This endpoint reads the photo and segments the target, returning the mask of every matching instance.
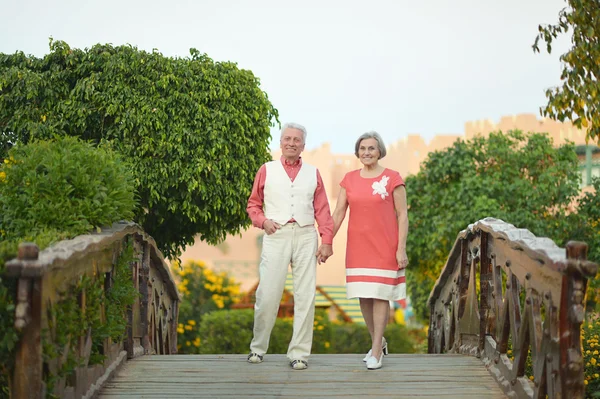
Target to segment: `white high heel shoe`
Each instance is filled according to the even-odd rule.
[[[368,370],[373,370],[378,369],[382,367],[382,363],[384,356],[384,355],[383,351],[379,359],[375,358],[374,356],[370,356],[368,360],[366,362],[366,366]]]
[[[384,337],[383,339],[382,346],[382,351],[383,355],[388,355],[388,351],[387,342]],[[367,362],[370,357],[371,357],[372,352],[371,348],[367,353],[365,357],[363,358],[363,362]]]

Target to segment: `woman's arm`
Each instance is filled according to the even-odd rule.
[[[347,196],[345,188],[342,187],[338,196],[337,201],[336,207],[334,211],[332,216],[334,223],[333,235],[335,236],[344,220],[348,206]]]
[[[405,269],[408,263],[408,260],[406,252],[406,244],[408,232],[408,224],[407,203],[405,187],[401,185],[395,188],[393,192],[394,205],[398,221],[398,227],[399,231],[398,240],[398,248],[396,256],[399,267],[399,269]]]

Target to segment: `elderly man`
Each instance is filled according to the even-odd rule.
[[[282,159],[264,163],[257,173],[248,203],[247,210],[254,226],[261,228],[265,231],[259,269],[259,284],[256,295],[253,335],[248,358],[249,363],[261,363],[268,348],[270,336],[275,323],[285,283],[288,267],[291,263],[294,289],[294,308],[293,335],[286,354],[294,371],[306,369],[312,345],[316,284],[316,263],[324,262],[332,255],[333,223],[325,189],[320,174],[315,167],[302,162],[301,153],[304,149],[307,132],[300,124],[288,123],[281,130],[280,145],[282,152]],[[318,240],[314,222],[317,222],[322,243],[317,250]]]

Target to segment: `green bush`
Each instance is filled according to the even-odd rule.
[[[204,316],[199,328],[200,342],[199,353],[212,354],[236,354],[248,352],[253,332],[254,311],[250,309],[242,310],[226,310],[213,312]],[[328,320],[324,312],[316,311],[312,352],[316,354],[329,353],[365,353],[370,349],[371,341],[366,325],[333,323]],[[390,353],[416,353],[426,337],[424,332],[411,330],[397,324],[390,324],[386,327],[385,336],[388,342]],[[278,318],[272,332],[268,352],[272,354],[286,354],[293,330],[292,318]]]
[[[595,314],[582,324],[582,341],[584,360],[586,393],[586,397],[593,398],[600,398],[600,314]]]
[[[14,327],[14,313],[15,281],[4,276],[4,263],[17,256],[18,243],[25,241],[33,242],[43,249],[58,241],[89,232],[94,228],[111,224],[119,220],[132,218],[135,205],[133,179],[126,165],[116,153],[105,147],[96,148],[76,138],[65,137],[13,147],[0,165],[0,269],[0,358],[4,359],[0,367],[0,398],[9,397],[9,377],[12,371],[15,346],[19,337]],[[117,320],[120,312],[108,306],[107,317],[115,316],[115,322],[106,324],[94,337],[96,344],[106,335],[116,336],[124,320]],[[130,301],[131,291],[124,287],[122,291],[110,294],[120,301]],[[53,310],[66,314],[70,314],[67,305]],[[102,356],[95,356],[94,361],[101,361]],[[43,355],[52,357],[51,352]]]
[[[1,238],[9,240],[22,238],[29,235],[37,235],[48,230],[64,232],[74,236],[88,232],[94,228],[109,225],[121,219],[131,219],[136,205],[132,175],[128,167],[115,152],[105,148],[97,148],[76,138],[70,137],[62,137],[55,140],[34,142],[28,145],[13,147],[1,170],[3,180],[0,184],[0,230]]]
[[[171,268],[177,280],[177,288],[182,297],[179,309],[178,326],[178,352],[188,354],[198,353],[200,346],[199,326],[205,315],[220,309],[229,309],[232,304],[239,300],[239,284],[225,273],[215,273],[201,261],[188,261],[181,266],[178,261],[174,261]]]

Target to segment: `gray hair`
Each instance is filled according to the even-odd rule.
[[[355,153],[356,157],[359,157],[358,153],[360,144],[363,140],[372,138],[376,140],[378,144],[378,149],[380,153],[379,159],[385,158],[387,151],[382,138],[377,132],[373,131],[369,131],[361,135],[356,142],[355,147]]]
[[[295,123],[285,123],[282,128],[280,138],[282,138],[284,133],[286,129],[296,129],[302,131],[303,135],[303,141],[305,144],[306,140],[307,132],[306,128],[302,125]]]

